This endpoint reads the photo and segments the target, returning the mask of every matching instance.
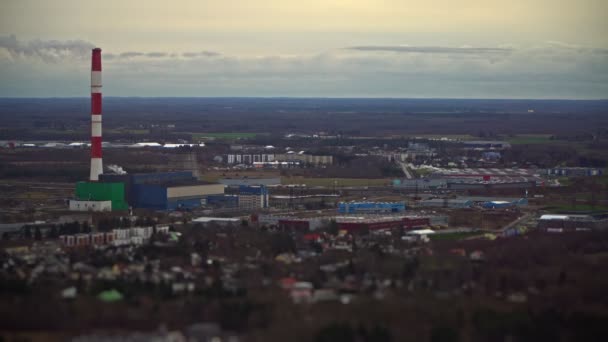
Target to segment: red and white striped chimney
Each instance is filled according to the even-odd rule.
[[[101,48],[94,48],[92,52],[91,85],[91,158],[90,181],[99,181],[99,175],[103,173],[102,152],[102,90],[101,92],[102,85]]]

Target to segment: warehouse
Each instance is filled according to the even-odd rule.
[[[211,195],[224,194],[224,185],[220,184],[209,184],[201,182],[171,182],[162,184],[132,184],[133,196],[132,200],[135,207],[162,210],[193,209],[201,206],[206,203],[206,196]]]
[[[405,211],[405,202],[340,202],[338,205],[338,212],[342,214],[365,213],[394,213],[401,212]]]
[[[445,199],[437,198],[435,199],[431,199],[418,202],[418,206],[425,207],[434,207],[455,208],[469,208],[473,206],[473,202],[469,200],[453,199]]]
[[[125,190],[124,196],[131,207],[161,210],[191,209],[205,205],[207,195],[216,195],[224,193],[224,185],[220,184],[210,184],[202,182],[198,182],[191,171],[149,173],[100,175],[101,184],[112,184],[110,182],[116,182],[113,184],[121,184]]]
[[[467,182],[448,182],[447,185],[448,189],[453,190],[482,190],[505,189],[527,189],[536,187],[538,181],[534,180],[529,180],[525,179],[527,180],[515,181],[486,182],[477,182],[473,181]]]
[[[124,174],[103,174],[99,176],[100,182],[107,183],[115,182],[116,183],[123,183],[125,190],[125,199],[130,205],[136,207],[136,206],[132,199],[136,196],[133,191],[133,184],[160,184],[168,182],[174,182],[178,181],[187,182],[195,182],[196,180],[191,171],[181,171],[179,172],[146,173]]]
[[[561,168],[554,168],[546,170],[547,175],[552,176],[566,176],[575,177],[596,176],[600,176],[603,174],[603,170],[598,168],[571,167],[563,167]]]
[[[525,197],[520,199],[512,200],[496,200],[488,201],[484,202],[482,206],[487,209],[500,209],[516,207],[524,206],[528,205],[528,201]]]

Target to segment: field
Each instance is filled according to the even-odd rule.
[[[236,140],[239,139],[254,138],[259,135],[266,135],[266,133],[261,133],[239,132],[225,132],[223,133],[193,133],[192,136],[193,140],[208,139],[210,138],[215,139]]]
[[[204,172],[201,176],[201,180],[209,182],[217,182],[219,179],[224,178],[276,178],[280,177],[280,173],[276,171],[268,170],[270,171],[258,170],[243,170],[239,171],[208,171]]]
[[[550,139],[551,135],[543,134],[536,135],[532,134],[528,135],[519,135],[512,137],[508,138],[506,141],[513,145],[519,145],[540,144],[546,144],[558,141]]]
[[[385,178],[368,179],[352,178],[317,178],[295,177],[282,177],[282,184],[304,184],[308,186],[341,187],[350,187],[373,186],[384,186],[391,183],[391,179]]]
[[[434,234],[429,235],[429,238],[434,241],[445,241],[450,240],[448,241],[460,240],[476,236],[480,236],[484,234],[481,232],[463,232],[445,233],[437,232]]]

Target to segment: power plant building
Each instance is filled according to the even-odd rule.
[[[196,184],[174,183],[152,184],[134,184],[132,187],[132,202],[134,207],[161,210],[191,209],[203,206],[206,201],[206,197],[210,195],[224,194],[224,185],[220,184],[208,184],[200,183]]]
[[[83,206],[90,206],[87,210],[98,211],[103,211],[104,204],[94,205],[86,202],[97,201],[111,201],[111,210],[124,210],[128,209],[128,205],[125,199],[125,189],[123,183],[82,182],[78,182],[76,185],[76,196],[77,200],[71,202],[69,207],[79,211],[81,211]]]

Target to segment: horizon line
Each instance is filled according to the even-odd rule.
[[[371,97],[337,96],[333,97],[323,96],[318,97],[312,96],[113,96],[104,96],[105,99],[109,98],[124,99],[300,99],[304,100],[309,99],[326,99],[365,100],[465,100],[478,101],[483,100],[506,101],[514,100],[525,101],[608,101],[608,98],[555,98],[551,97],[545,98],[505,97],[496,98],[472,97]],[[88,99],[88,96],[0,96],[0,100],[11,99],[44,99],[48,100],[55,99]]]

